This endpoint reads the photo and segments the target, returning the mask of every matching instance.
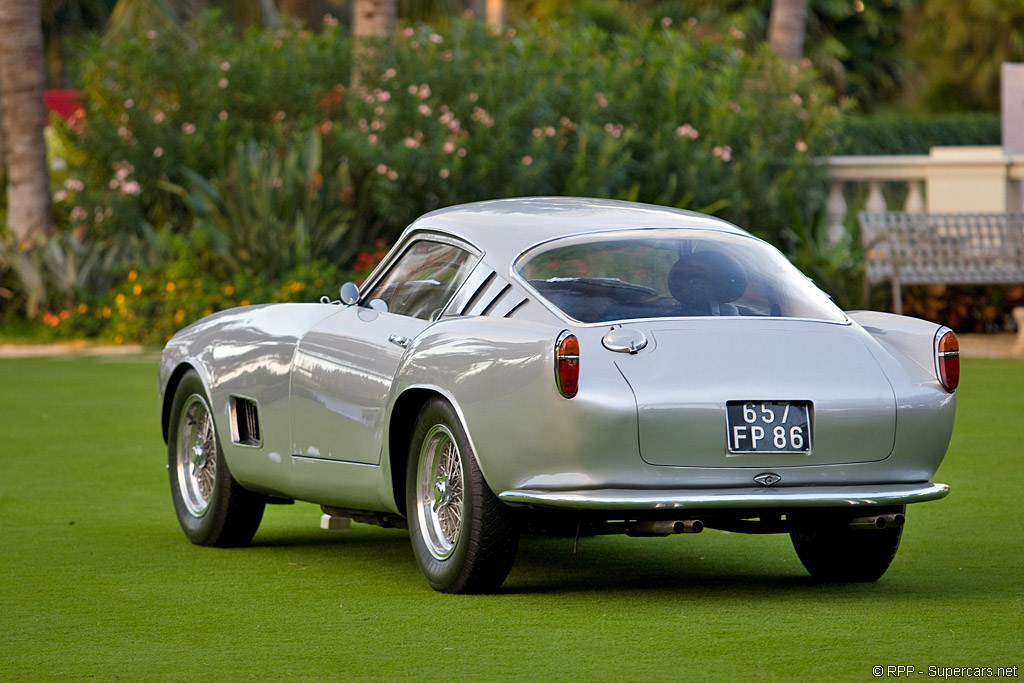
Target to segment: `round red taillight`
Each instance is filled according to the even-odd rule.
[[[959,344],[956,335],[952,331],[948,331],[940,337],[936,346],[936,361],[939,379],[942,385],[947,391],[952,392],[958,387],[960,374]]]
[[[577,337],[565,330],[559,336],[556,342],[555,353],[555,371],[557,388],[563,397],[572,398],[577,394],[579,374],[579,343]]]

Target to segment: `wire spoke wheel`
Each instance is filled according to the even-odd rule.
[[[246,490],[232,476],[220,445],[210,400],[202,382],[193,370],[183,375],[173,395],[168,418],[168,467],[172,499],[178,520],[186,536],[195,544],[222,547],[235,547],[247,545],[260,525],[266,500],[263,496]]]
[[[464,476],[461,456],[453,434],[444,424],[432,427],[425,437],[420,451],[419,468],[417,479],[417,512],[428,550],[436,559],[443,560],[451,555],[458,541],[462,526],[464,503]]]
[[[456,593],[489,592],[497,589],[511,570],[518,544],[519,529],[515,512],[499,500],[484,480],[466,431],[452,405],[440,397],[429,399],[420,411],[410,442],[406,473],[406,507],[413,550],[420,569],[430,585],[439,591]]]
[[[197,518],[203,516],[209,508],[215,486],[217,471],[217,446],[212,417],[205,401],[201,396],[194,394],[187,399],[183,412],[183,418],[180,422],[177,443],[175,469],[183,501],[188,512]]]

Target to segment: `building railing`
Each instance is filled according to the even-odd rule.
[[[998,213],[1024,210],[1022,183],[1024,179],[1024,155],[1008,155],[1000,147],[951,147],[932,149],[929,155],[871,156],[835,156],[827,160],[829,189],[826,204],[829,240],[834,244],[846,238],[853,186],[861,195],[863,183],[867,185],[867,195],[861,208],[871,212],[897,211],[939,213]],[[906,196],[902,206],[890,206],[885,194],[885,187],[899,183],[905,188]]]

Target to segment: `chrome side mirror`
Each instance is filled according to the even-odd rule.
[[[356,304],[359,298],[359,289],[357,285],[351,281],[345,283],[340,290],[340,300],[343,305],[350,306]]]

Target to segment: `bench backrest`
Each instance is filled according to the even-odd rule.
[[[993,284],[1024,283],[1024,213],[986,214],[939,214],[892,212],[859,212],[861,236],[865,252],[865,275],[868,282],[890,280],[907,284]]]

